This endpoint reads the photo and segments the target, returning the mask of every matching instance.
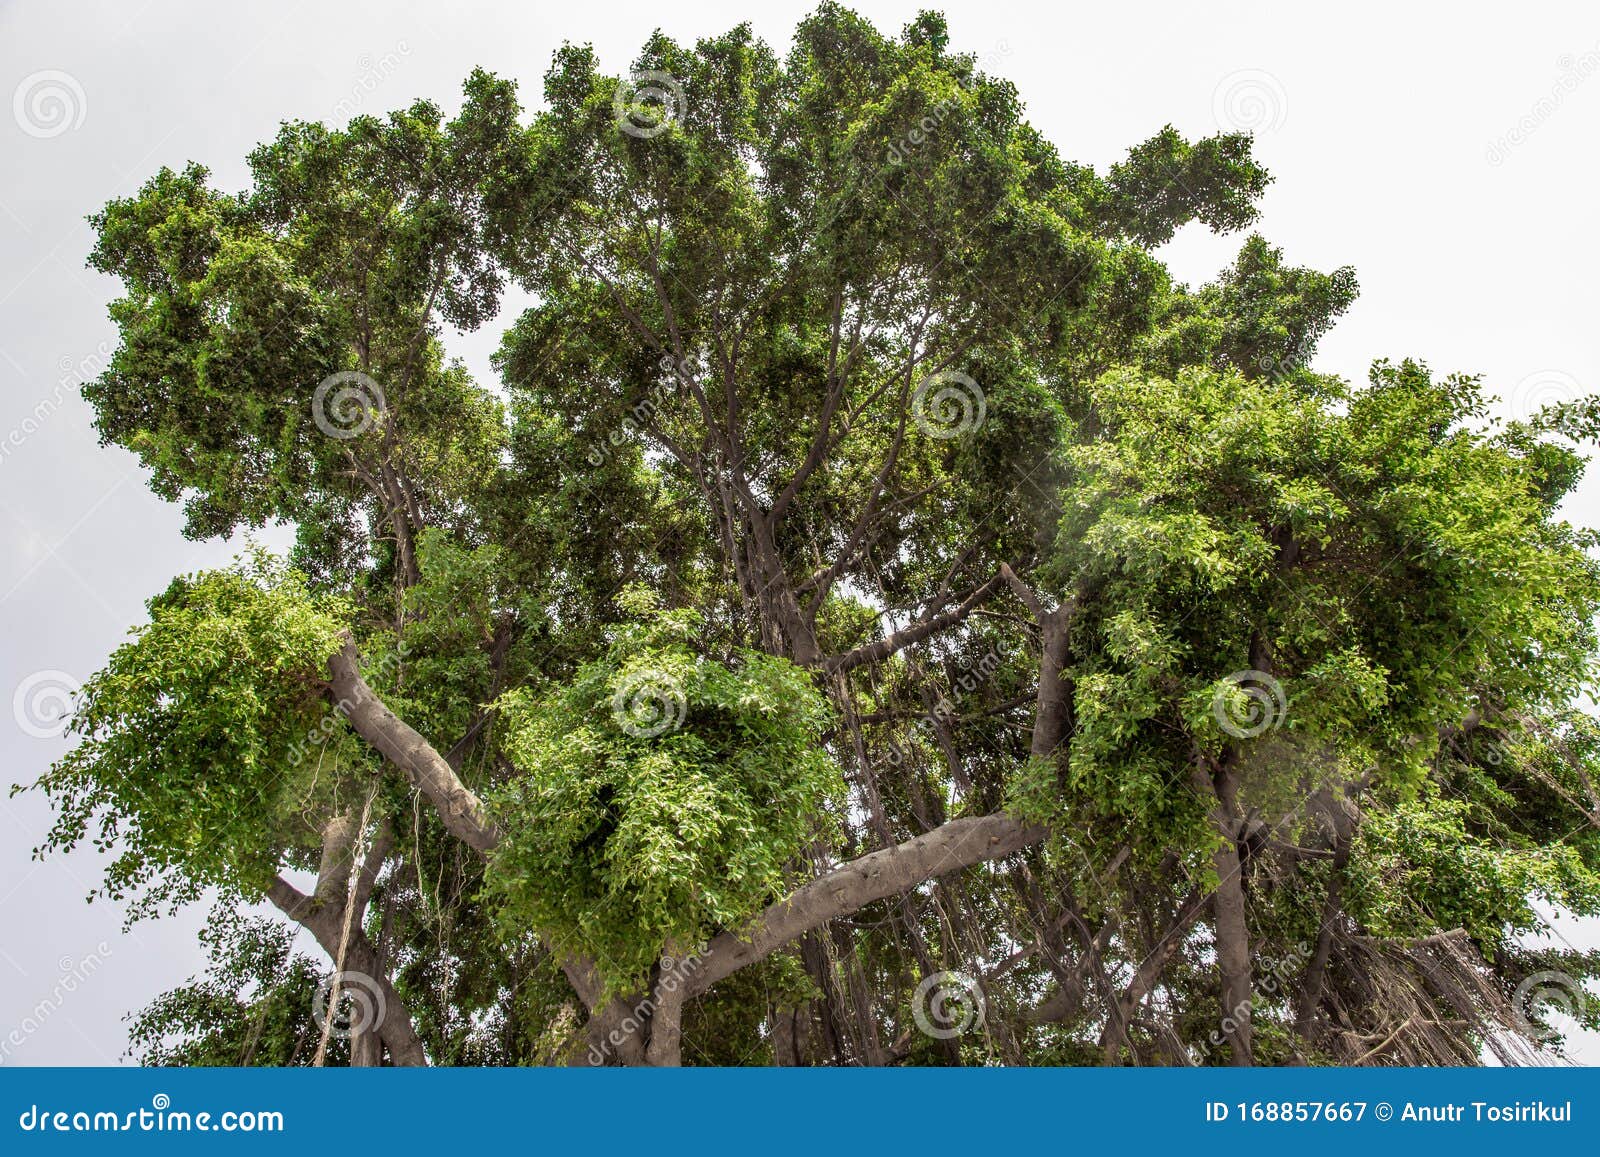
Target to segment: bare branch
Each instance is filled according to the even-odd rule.
[[[1002,858],[1043,839],[1047,830],[1041,825],[1027,825],[1005,814],[955,819],[909,841],[862,856],[807,884],[767,908],[740,934],[724,933],[712,939],[685,991],[693,999],[730,974],[763,958],[794,939],[832,920],[849,914],[874,901],[900,894],[927,880],[991,860]]]
[[[992,596],[1000,584],[1001,577],[997,575],[976,588],[955,608],[892,633],[877,641],[822,660],[823,669],[831,673],[849,671],[859,666],[880,661],[946,628],[962,621],[976,608]]]
[[[430,800],[449,832],[481,853],[492,849],[500,840],[500,833],[488,818],[478,797],[464,785],[446,760],[422,736],[387,708],[360,674],[358,653],[353,640],[347,640],[344,646],[329,659],[328,666],[338,708],[359,734],[405,773],[412,783]]]
[[[423,1043],[416,1032],[409,1012],[381,965],[378,954],[362,930],[357,926],[344,948],[344,969],[368,975],[379,987],[382,1000],[379,1008],[382,1019],[374,1028],[387,1046],[395,1065],[422,1066],[428,1063]],[[338,959],[344,922],[342,905],[322,903],[302,893],[279,875],[269,886],[266,898],[288,917],[309,930],[331,959]]]

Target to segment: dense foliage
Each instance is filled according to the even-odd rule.
[[[1352,384],[1310,370],[1317,341],[1356,298],[1353,271],[1300,269],[1255,234],[1210,285],[1175,282],[1157,252],[1181,228],[1245,229],[1269,180],[1240,133],[1190,140],[1165,127],[1103,172],[1068,160],[930,13],[893,38],[830,2],[803,21],[783,58],[744,28],[686,47],[658,32],[623,79],[605,74],[588,48],[562,48],[529,115],[508,80],[474,72],[454,120],[429,103],[337,127],[292,123],[251,156],[248,190],[217,191],[203,167],[163,172],[98,215],[93,265],[122,281],[117,357],[87,392],[105,440],[136,452],[197,537],[287,520],[298,532],[292,556],[178,580],[84,692],[76,749],[38,782],[60,811],[44,852],[93,839],[118,853],[105,889],[143,914],[220,889],[211,974],[167,995],[135,1020],[134,1049],[152,1063],[1470,1063],[1558,1046],[1552,1007],[1600,1026],[1599,959],[1566,947],[1549,912],[1600,915],[1600,727],[1577,706],[1595,684],[1600,578],[1592,536],[1560,517],[1600,425],[1593,400],[1506,425],[1489,420],[1484,383],[1401,359]],[[535,300],[506,330],[492,389],[446,355],[445,329],[488,323],[510,278]],[[278,930],[236,916],[260,898],[312,933],[337,975],[315,978]],[[325,1011],[349,985],[383,1010],[343,1039]]]
[[[319,776],[311,763],[295,767],[287,755],[328,711],[320,695],[310,685],[333,650],[350,608],[335,597],[310,593],[302,579],[260,555],[233,570],[180,578],[149,604],[151,619],[83,689],[83,705],[72,724],[85,739],[41,780],[41,785],[64,802],[49,846],[74,845],[92,830],[97,846],[118,852],[104,889],[115,899],[155,882],[187,897],[206,884],[261,889],[275,874],[287,848],[317,845],[322,814],[339,803],[340,776]]]
[[[838,769],[819,743],[828,709],[803,672],[781,658],[744,650],[726,664],[694,651],[692,612],[656,616],[646,626],[625,628],[602,657],[580,666],[571,680],[537,701],[518,688],[495,704],[506,728],[505,751],[520,773],[493,800],[506,834],[494,855],[492,884],[505,891],[518,923],[594,956],[615,984],[638,977],[671,945],[694,946],[719,928],[737,925],[783,888],[791,862],[827,828],[826,809],[842,792]]]

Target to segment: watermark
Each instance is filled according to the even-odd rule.
[[[920,982],[912,997],[912,1016],[919,1030],[931,1038],[941,1040],[953,1039],[982,1026],[986,1016],[986,999],[978,981],[968,974],[956,971],[941,971],[929,975]]]
[[[100,342],[95,352],[75,362],[69,357],[64,356],[59,363],[61,374],[51,392],[36,402],[30,413],[0,439],[0,466],[62,408],[69,393],[76,392],[85,382],[100,375],[108,365],[112,354],[111,348],[104,342]]]
[[[340,440],[354,439],[369,431],[387,408],[383,388],[371,376],[359,371],[341,371],[324,378],[315,389],[312,401],[313,419],[318,429],[330,437]]]
[[[1556,113],[1567,99],[1583,82],[1600,69],[1600,43],[1577,57],[1566,53],[1557,59],[1558,77],[1555,83],[1506,131],[1486,143],[1485,157],[1490,166],[1500,166],[1513,150],[1523,144],[1548,120]]]
[[[1531,974],[1518,985],[1512,996],[1513,1022],[1518,1031],[1531,1039],[1544,1043],[1552,1042],[1560,1035],[1559,1031],[1545,1023],[1552,1012],[1579,1021],[1586,1009],[1589,998],[1581,983],[1575,978],[1565,973],[1547,970]]]
[[[28,75],[14,88],[12,104],[14,120],[24,133],[38,139],[52,138],[81,127],[86,116],[87,101],[83,86],[69,73],[58,70],[43,70]]]
[[[911,155],[931,138],[952,112],[956,103],[955,98],[947,98],[937,102],[908,130],[899,138],[888,146],[885,158],[890,165],[902,166]],[[1012,53],[1009,44],[1005,39],[996,42],[994,49],[983,57],[979,63],[986,68],[994,68]],[[963,87],[967,87],[971,82],[962,80]]]
[[[617,725],[624,733],[639,739],[653,738],[681,727],[687,711],[687,702],[680,682],[672,674],[653,668],[644,668],[625,675],[617,685],[611,704],[612,714]]]
[[[1317,342],[1315,336],[1309,332],[1302,335],[1288,352],[1280,355],[1265,354],[1257,359],[1257,365],[1264,379],[1270,384],[1279,384],[1292,372],[1305,366],[1315,351]]]
[[[933,730],[941,723],[946,723],[955,717],[958,700],[973,692],[1000,667],[1000,657],[996,651],[990,650],[975,664],[963,670],[954,681],[952,689],[955,693],[955,699],[941,695],[932,708],[917,719],[912,726]],[[899,766],[907,754],[897,741],[891,741],[887,758],[891,766]]]
[[[1583,391],[1576,377],[1564,371],[1555,369],[1541,369],[1525,376],[1517,382],[1504,399],[1513,419],[1522,422],[1531,421],[1547,408],[1573,403],[1583,396]]]
[[[647,428],[661,410],[660,398],[664,389],[664,380],[658,379],[649,386],[644,397],[632,406],[624,416],[619,427],[610,431],[607,437],[607,445],[593,447],[587,457],[588,463],[595,468],[603,465],[611,456],[612,449],[620,448],[632,436]],[[687,367],[670,354],[660,358],[659,366],[665,372],[686,382],[691,380]]]
[[[1213,698],[1212,709],[1215,720],[1224,732],[1237,738],[1254,738],[1280,725],[1287,712],[1287,698],[1282,684],[1268,672],[1255,670],[1245,670],[1228,675],[1218,683]]]
[[[13,715],[18,726],[24,733],[39,739],[55,738],[64,734],[74,713],[82,684],[73,675],[60,670],[48,669],[31,673],[18,684],[13,695]]]
[[[1233,72],[1223,77],[1213,91],[1213,115],[1218,127],[1225,131],[1260,133],[1270,132],[1280,128],[1287,118],[1288,100],[1284,87],[1274,74],[1261,69],[1246,69]]]
[[[226,1110],[217,1115],[209,1111],[193,1112],[171,1109],[171,1097],[159,1092],[152,1098],[150,1107],[132,1110],[125,1113],[106,1110],[54,1110],[33,1104],[19,1116],[18,1123],[23,1132],[262,1132],[281,1133],[285,1131],[284,1113],[274,1110]]]
[[[923,378],[912,399],[911,412],[918,428],[927,436],[941,440],[952,439],[978,429],[984,422],[987,410],[985,393],[972,377],[957,370],[944,370]]]
[[[341,99],[334,107],[333,114],[336,118],[350,119],[360,109],[369,95],[398,70],[403,59],[409,56],[411,51],[407,42],[401,39],[394,49],[375,59],[369,54],[362,54],[357,60],[359,75],[349,94]]]
[[[342,698],[324,713],[316,725],[308,729],[305,734],[291,743],[288,752],[290,767],[298,767],[312,749],[323,746],[338,731],[341,721],[348,719],[351,711],[359,700]],[[388,653],[371,669],[370,674],[380,679],[386,679],[396,666],[410,655],[410,646],[401,640],[392,652]]]
[[[902,138],[890,145],[887,151],[887,160],[893,166],[903,165],[909,154],[927,141],[948,116],[954,104],[952,100],[937,102]]]
[[[0,1064],[4,1063],[65,1004],[66,1000],[101,967],[112,953],[110,945],[104,940],[96,944],[94,951],[77,960],[69,956],[62,957],[58,963],[60,974],[50,993],[39,1000],[24,1018],[0,1040]]]
[[[336,971],[320,984],[313,997],[311,1007],[313,1020],[319,1029],[325,1029],[329,1037],[343,1040],[357,1034],[370,1034],[380,1028],[386,1018],[386,1002],[381,982],[368,974],[357,971]]]
[[[632,73],[630,77],[619,82],[613,98],[613,109],[617,126],[626,134],[643,139],[651,139],[664,132],[680,119],[684,104],[684,90],[681,82],[669,73],[658,70],[640,70]]]
[[[1250,1014],[1256,999],[1273,997],[1286,986],[1288,975],[1292,972],[1299,973],[1310,958],[1310,947],[1302,940],[1286,955],[1279,959],[1264,958],[1260,964],[1252,998],[1237,1005],[1222,1018],[1218,1025],[1196,1048],[1195,1063],[1202,1063],[1237,1030]]]
[[[660,958],[658,978],[652,992],[633,1006],[627,1017],[598,1044],[591,1044],[587,1057],[590,1066],[603,1066],[608,1059],[620,1046],[650,1023],[656,1009],[659,995],[674,993],[696,973],[703,963],[707,945],[703,942],[683,957],[664,955]]]

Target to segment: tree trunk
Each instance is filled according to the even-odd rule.
[[[389,1050],[391,1058],[396,1065],[419,1066],[428,1064],[425,1050],[402,999],[383,970],[377,953],[361,929],[356,927],[345,947],[344,971],[362,974],[373,981],[378,999],[379,1022],[373,1027]],[[337,959],[343,923],[343,913],[337,908],[319,904],[311,897],[306,896],[280,877],[269,888],[268,899],[286,915],[308,929],[331,958]]]
[[[682,1014],[685,1002],[683,960],[675,945],[669,942],[654,992],[655,1002],[650,1021],[650,1036],[645,1058],[648,1065],[659,1067],[681,1067]]]
[[[1196,768],[1197,787],[1209,789],[1214,801],[1209,817],[1219,842],[1213,859],[1219,885],[1212,897],[1217,962],[1221,981],[1223,1035],[1230,1045],[1231,1063],[1236,1066],[1253,1066],[1251,962],[1244,890],[1237,840],[1238,835],[1236,786],[1229,759],[1225,758],[1217,764],[1209,777],[1198,764]]]
[[[1301,1039],[1311,1042],[1315,1027],[1316,1014],[1326,979],[1326,972],[1331,953],[1334,930],[1342,909],[1342,879],[1349,862],[1354,826],[1349,816],[1345,814],[1337,797],[1330,792],[1329,816],[1334,828],[1334,851],[1328,888],[1324,901],[1316,944],[1304,976],[1300,1003],[1296,1019],[1296,1033]]]

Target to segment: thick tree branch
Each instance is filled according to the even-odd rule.
[[[345,946],[344,967],[346,972],[357,972],[370,977],[378,987],[382,1003],[379,1007],[380,1022],[374,1028],[389,1049],[390,1055],[396,1066],[422,1066],[428,1063],[424,1046],[414,1027],[409,1011],[382,967],[376,950],[358,927]],[[302,893],[280,876],[268,887],[267,898],[287,916],[310,931],[331,959],[337,960],[343,927],[342,906],[325,904]]]
[[[1125,989],[1115,998],[1117,1007],[1114,1015],[1109,1016],[1100,1041],[1106,1064],[1115,1064],[1123,1043],[1132,1044],[1127,1038],[1127,1027],[1139,1005],[1154,988],[1208,902],[1211,894],[1198,887],[1193,887],[1183,900],[1176,915],[1150,952],[1139,964]]]
[[[696,971],[686,986],[686,998],[694,998],[731,973],[759,960],[808,931],[878,900],[901,894],[926,880],[1011,854],[1046,837],[1044,826],[1028,825],[1004,814],[956,819],[908,841],[862,856],[811,882],[766,909],[740,934],[724,933],[711,940]]]
[[[992,596],[1003,580],[996,575],[970,592],[960,604],[948,611],[893,632],[881,639],[844,653],[824,658],[821,662],[823,669],[831,673],[845,672],[860,666],[878,662],[934,634],[967,618],[971,612]]]
[[[349,641],[327,662],[338,710],[347,717],[357,732],[398,767],[432,804],[449,832],[479,852],[486,853],[498,845],[501,833],[488,818],[479,798],[459,779],[451,765],[424,738],[387,708],[359,673],[359,657],[353,641]],[[581,999],[592,1010],[601,993],[592,962],[570,955],[562,958],[562,968]]]
[[[387,708],[360,674],[358,653],[353,641],[347,640],[343,648],[327,661],[337,708],[364,739],[402,770],[432,804],[450,833],[482,853],[497,845],[501,834],[487,817],[479,798],[463,784],[447,761],[422,736]]]
[[[1237,788],[1230,756],[1207,767],[1208,761],[1197,760],[1191,772],[1197,791],[1213,795],[1209,821],[1218,841],[1213,861],[1219,883],[1211,898],[1216,946],[1216,957],[1222,992],[1221,1020],[1230,1048],[1230,1064],[1245,1067],[1253,1066],[1252,1014],[1253,992],[1251,957],[1241,861],[1238,848],[1238,816]]]
[[[663,968],[653,991],[654,1007],[650,1023],[650,1038],[646,1053],[646,1064],[657,1067],[677,1067],[681,1065],[682,1018],[685,1001],[683,978],[678,968],[679,955],[676,946],[669,941]]]

